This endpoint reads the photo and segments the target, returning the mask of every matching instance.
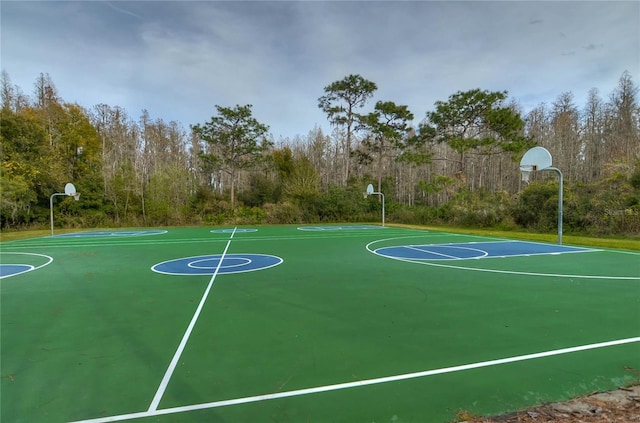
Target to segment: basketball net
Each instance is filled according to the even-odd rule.
[[[529,183],[531,173],[536,170],[536,166],[534,165],[522,165],[521,168],[521,178],[522,182],[527,183]]]

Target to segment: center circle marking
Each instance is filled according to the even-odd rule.
[[[203,275],[226,274],[247,272],[261,270],[276,266],[282,263],[283,259],[279,257],[271,255],[240,253],[242,254],[211,255],[188,257],[165,261],[157,264],[151,267],[152,271],[163,274],[176,275]]]
[[[188,267],[199,269],[204,269],[215,270],[220,262],[220,258],[208,258],[204,259],[198,260],[188,263]],[[222,264],[220,265],[220,269],[225,269],[235,267],[239,267],[249,265],[253,260],[246,258],[242,257],[230,258],[226,257],[222,260]],[[211,261],[212,265],[201,265],[201,263],[206,263]],[[227,264],[227,262],[234,262],[234,261],[239,263],[235,264]]]
[[[209,231],[212,233],[242,233],[257,232],[258,230],[259,229],[251,228],[238,228],[234,229],[219,229]]]

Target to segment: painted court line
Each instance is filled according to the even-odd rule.
[[[618,276],[596,275],[565,274],[530,272],[511,270],[503,270],[491,268],[470,267],[459,265],[444,264],[427,261],[423,259],[405,258],[397,256],[380,254],[378,251],[384,248],[394,248],[392,247],[382,247],[374,250],[373,245],[381,242],[396,241],[403,240],[407,238],[415,238],[414,237],[398,237],[382,239],[370,242],[365,246],[366,250],[378,256],[394,260],[422,265],[444,268],[480,272],[518,275],[578,279],[617,280],[640,280],[640,277],[634,276]],[[580,248],[580,252],[610,252],[617,253],[617,250],[603,250],[578,247],[570,247],[573,248]],[[417,245],[411,245],[414,249],[419,250]],[[522,255],[528,256],[535,255],[530,253]],[[524,241],[506,241],[509,242],[526,242]],[[434,244],[437,245],[454,245],[452,244]],[[519,255],[511,255],[508,257],[516,257]],[[494,256],[495,259],[503,256]],[[406,245],[401,245],[401,247],[409,247]],[[537,244],[532,241],[531,244]],[[565,253],[571,253],[570,250]],[[548,244],[536,243],[543,245]]]
[[[184,244],[225,242],[227,239],[197,238],[193,238],[153,240],[144,240],[139,237],[103,237],[101,241],[97,242],[94,241],[88,242],[80,238],[76,238],[77,242],[67,242],[70,240],[65,240],[62,242],[42,242],[41,239],[52,240],[51,236],[34,240],[25,240],[7,241],[5,245],[11,245],[12,249],[28,249],[44,247],[53,249],[62,248],[110,247],[114,246],[133,247],[148,245]],[[307,241],[311,238],[316,239],[368,238],[372,235],[371,231],[365,231],[358,233],[351,231],[319,231],[313,232],[309,231],[303,235],[301,230],[300,233],[295,235],[263,236],[248,236],[234,239],[234,242],[252,242],[263,241],[268,242],[276,240],[294,240]],[[456,236],[458,235],[434,234],[428,234],[421,237]],[[405,231],[400,231],[396,233],[402,233]]]
[[[473,271],[479,272],[494,273],[532,276],[578,279],[588,279],[611,280],[640,280],[640,277],[630,276],[617,276],[595,275],[563,274],[529,272],[479,268],[441,264],[437,263],[420,261],[419,260],[392,258],[395,260],[403,261],[411,263],[436,267]]]
[[[459,259],[459,257],[445,254],[430,250],[426,248],[418,248],[421,246],[413,246],[409,245],[405,248],[431,254],[438,256],[443,257],[450,259]]]
[[[0,251],[0,279],[4,279],[37,270],[48,265],[53,261],[53,257],[46,255],[34,253],[20,252],[14,252]],[[47,261],[42,264],[36,265],[29,263],[24,263],[24,261],[29,259],[19,257],[24,256],[30,257],[31,256],[43,258]],[[20,258],[14,258],[10,259],[17,262],[12,264],[7,263],[8,259],[4,258],[11,255],[16,255]],[[21,266],[22,270],[18,271],[15,267],[11,268],[8,266]]]
[[[566,348],[493,360],[437,369],[357,381],[282,392],[198,404],[157,410],[150,407],[149,411],[77,421],[71,423],[101,423],[121,421],[206,409],[291,397],[339,390],[417,378],[487,367],[572,353],[608,347],[640,342],[640,337],[633,337],[624,339]]]
[[[164,393],[174,371],[193,329],[219,271],[232,240],[235,232],[232,232],[215,270],[196,310],[188,327],[187,328],[170,364],[150,405],[148,411],[150,413],[156,412],[159,403]]]

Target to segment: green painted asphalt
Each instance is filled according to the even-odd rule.
[[[482,241],[479,237],[395,228],[300,232],[296,226],[256,226],[257,233],[212,233],[213,228],[168,229],[166,234],[129,237],[50,237],[1,243],[0,264],[12,252],[35,253],[54,258],[45,268],[0,280],[1,422],[65,422],[129,414],[142,422],[449,422],[461,408],[475,414],[495,414],[639,381],[640,342],[412,379],[248,403],[213,406],[215,402],[420,372],[640,336],[640,255],[626,251],[605,250],[568,254],[435,262],[436,266],[389,259],[371,254],[366,245],[395,245]],[[228,247],[227,254],[267,254],[282,257],[283,263],[270,269],[236,274],[188,276],[163,275],[150,270],[154,264],[171,259],[222,253]],[[210,281],[214,281],[156,410],[147,411]],[[177,407],[187,407],[165,415],[162,411]]]

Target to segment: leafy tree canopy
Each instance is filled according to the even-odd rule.
[[[254,167],[264,159],[264,153],[272,144],[266,137],[269,127],[260,123],[252,116],[251,105],[237,106],[232,108],[217,106],[218,116],[212,117],[210,121],[202,125],[196,125],[192,127],[193,132],[202,140],[210,145],[209,152],[201,152],[200,156],[204,161],[212,164],[231,176],[231,204],[235,203],[235,180],[237,176],[237,171]]]
[[[318,107],[326,113],[331,123],[335,125],[345,125],[349,126],[356,121],[355,109],[363,107],[367,100],[371,98],[377,89],[377,85],[373,82],[366,80],[361,76],[352,74],[339,81],[335,81],[324,88],[325,94],[319,98],[319,103]]]
[[[233,108],[224,107],[216,105],[219,116],[212,117],[210,121],[202,125],[196,125],[191,128],[198,135],[200,139],[208,143],[212,148],[210,153],[202,153],[201,158],[219,165],[225,171],[230,172],[235,170],[254,166],[257,159],[262,157],[262,153],[272,144],[265,138],[270,127],[260,123],[252,116],[251,105],[237,106]]]
[[[382,149],[385,141],[392,145],[400,147],[399,143],[402,139],[411,129],[408,123],[413,119],[413,115],[406,105],[397,105],[391,101],[377,101],[373,112],[363,117],[361,121],[371,132],[373,136],[373,140],[370,138],[364,142],[370,144],[373,150]]]
[[[504,105],[507,95],[507,91],[493,92],[485,90],[475,89],[464,92],[458,92],[450,96],[448,102],[439,101],[435,103],[436,111],[428,112],[426,122],[420,125],[420,134],[426,140],[438,143],[446,143],[454,150],[461,154],[474,149],[480,149],[487,154],[491,152],[492,147],[497,147],[502,150],[518,153],[533,145],[531,140],[524,136],[524,123],[519,114],[511,108]]]

